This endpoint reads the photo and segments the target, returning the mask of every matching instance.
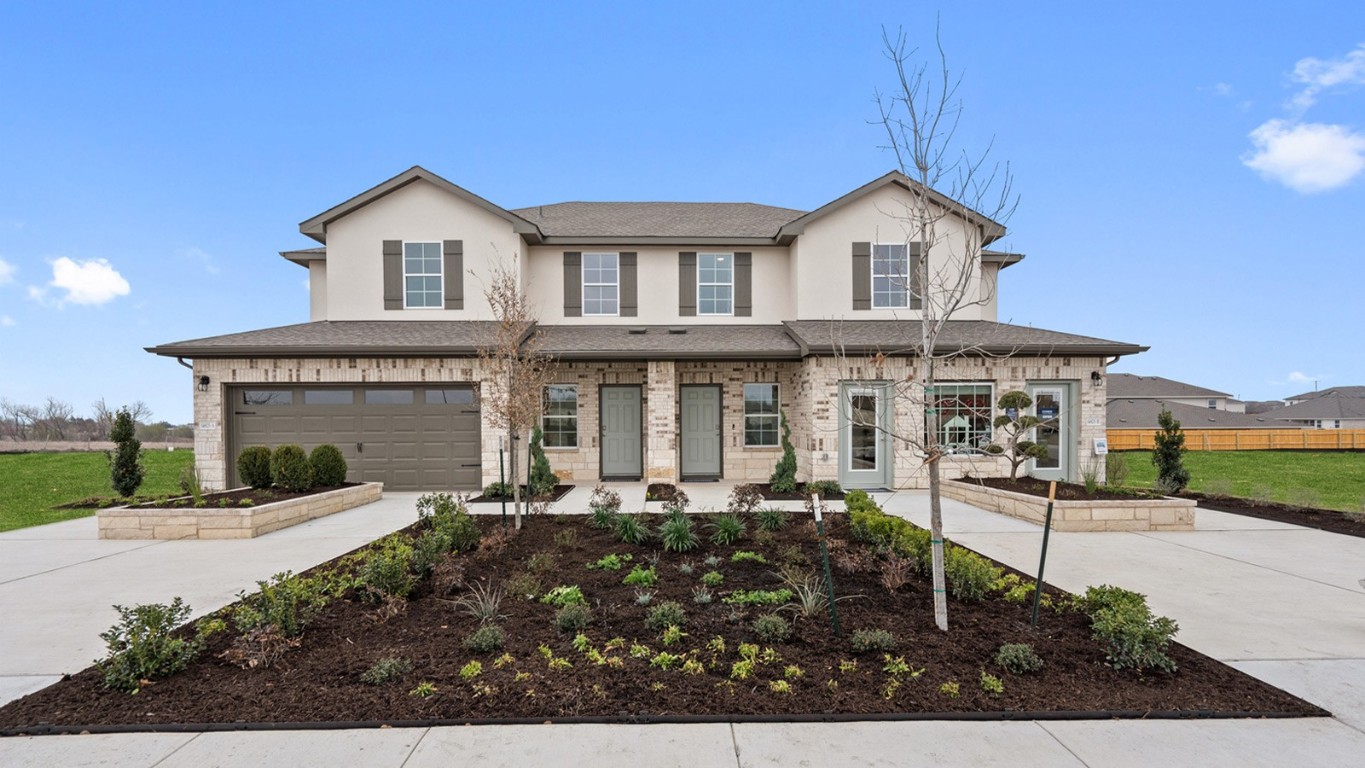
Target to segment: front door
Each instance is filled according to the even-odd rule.
[[[886,386],[878,383],[846,382],[840,385],[839,395],[840,437],[840,482],[843,487],[851,489],[881,489],[891,487],[893,470],[890,433],[890,398]]]
[[[1028,392],[1033,401],[1033,413],[1042,422],[1034,429],[1034,440],[1047,450],[1046,456],[1031,460],[1029,474],[1038,479],[1063,481],[1071,479],[1072,452],[1071,447],[1071,410],[1069,400],[1070,387],[1065,384],[1031,384]]]
[[[638,480],[642,475],[642,443],[641,390],[639,386],[604,386],[600,388],[601,408],[600,420],[601,440],[601,476],[605,479],[623,479]]]
[[[707,385],[681,386],[681,476],[683,480],[694,479],[717,479],[721,477],[721,390],[719,386]]]

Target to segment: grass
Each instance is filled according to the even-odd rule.
[[[1323,508],[1359,512],[1365,509],[1365,454],[1359,453],[1294,450],[1290,451],[1232,451],[1188,452],[1183,460],[1191,475],[1190,490],[1206,492],[1212,482],[1214,490],[1252,499],[1269,493],[1269,500],[1292,503],[1306,493],[1317,495]],[[1129,451],[1125,454],[1131,472],[1126,484],[1151,488],[1157,476],[1148,451]]]
[[[0,532],[93,515],[95,510],[56,510],[52,507],[96,496],[112,497],[107,460],[103,452],[0,454],[0,520]],[[147,472],[138,494],[167,494],[180,492],[178,480],[181,469],[193,463],[192,451],[144,451],[143,462]]]

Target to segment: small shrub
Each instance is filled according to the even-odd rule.
[[[792,630],[789,621],[777,614],[767,614],[757,617],[752,624],[752,628],[758,638],[765,643],[781,643],[790,638]]]
[[[370,685],[381,685],[396,679],[412,671],[412,662],[400,657],[384,657],[377,661],[361,675],[360,682]]]
[[[686,613],[681,604],[673,601],[668,601],[658,604],[649,610],[646,617],[646,625],[656,631],[662,631],[671,625],[680,627],[686,624]]]
[[[482,625],[464,640],[464,646],[469,650],[480,653],[492,653],[502,649],[505,642],[505,633],[498,625],[487,623]]]
[[[1044,662],[1036,653],[1030,644],[1022,643],[1008,643],[1003,645],[998,649],[995,659],[996,664],[1006,669],[1012,673],[1020,675],[1038,671],[1043,667]]]
[[[612,515],[619,512],[622,502],[618,492],[599,484],[594,489],[588,504],[595,512],[600,509]]]
[[[694,530],[693,522],[685,517],[677,517],[668,519],[659,527],[658,536],[665,550],[672,552],[683,553],[692,551],[700,547],[700,540]]]
[[[1088,495],[1093,495],[1100,489],[1099,472],[1099,464],[1097,460],[1091,460],[1086,463],[1081,471],[1084,487]]]
[[[764,501],[759,489],[755,484],[744,483],[735,486],[728,497],[726,510],[731,514],[743,516],[750,514]]]
[[[691,575],[694,571],[694,566],[691,562],[685,561],[676,565],[679,573],[683,575]]]
[[[880,566],[880,580],[885,589],[889,592],[895,592],[909,582],[912,568],[912,561],[891,550],[882,560]]]
[[[637,564],[623,580],[623,585],[642,587],[653,587],[657,582],[657,576],[655,567],[645,568]]]
[[[144,681],[176,673],[185,668],[203,649],[203,641],[198,638],[191,640],[172,636],[173,631],[188,619],[192,610],[177,596],[170,604],[144,604],[131,607],[114,606],[120,617],[118,622],[100,636],[106,643],[109,655],[97,663],[107,687],[136,694]]]
[[[715,568],[723,562],[721,558],[715,555],[708,555],[703,561],[704,565],[710,568]]]
[[[560,632],[567,634],[577,634],[587,627],[591,622],[591,612],[585,604],[568,604],[560,608],[555,617],[555,623]]]
[[[592,506],[588,524],[591,528],[602,530],[614,529],[617,513],[609,508],[596,506]]]
[[[544,584],[533,572],[523,571],[505,580],[504,585],[508,594],[527,600],[535,600],[540,594]]]
[[[569,528],[558,532],[554,536],[554,542],[557,547],[564,549],[573,549],[578,547],[578,530],[573,528]],[[555,517],[556,520],[564,520],[563,516]]]
[[[264,446],[248,446],[239,454],[236,465],[241,482],[254,489],[267,489],[273,485],[273,478],[271,472],[271,452],[269,448]]]
[[[781,605],[791,600],[794,595],[790,589],[783,588],[776,590],[736,590],[725,597],[721,602],[734,605]]]
[[[700,605],[708,605],[713,602],[714,596],[711,590],[705,586],[702,586],[692,589],[693,602]]]
[[[719,587],[724,581],[724,575],[717,571],[709,571],[700,578],[701,583],[708,587]]]
[[[425,577],[442,561],[451,549],[449,536],[435,530],[428,530],[421,533],[412,543],[413,554],[411,564],[412,571],[419,577]]]
[[[951,699],[955,699],[959,697],[960,693],[960,685],[955,681],[950,681],[942,684],[939,688],[939,692]]]
[[[637,589],[635,592],[635,604],[641,606],[646,606],[651,603],[655,594],[655,590],[641,589]]]
[[[485,498],[493,499],[504,498],[511,498],[515,495],[511,484],[499,481],[495,481],[484,487],[482,494]]]
[[[269,581],[257,581],[258,591],[249,596],[243,591],[238,593],[239,604],[233,614],[233,622],[239,632],[245,632],[273,625],[284,637],[297,637],[304,628],[344,586],[341,582],[330,582],[324,578],[303,578],[286,571],[274,575]]]
[[[558,606],[581,605],[586,605],[587,601],[579,586],[575,585],[569,586],[560,585],[555,587],[539,599],[541,603],[550,604]]]
[[[1184,434],[1179,421],[1173,417],[1170,411],[1163,409],[1158,416],[1159,429],[1154,436],[1154,446],[1151,459],[1157,470],[1156,487],[1163,493],[1178,493],[1188,485],[1191,473],[1183,466],[1183,456],[1186,451]]]
[[[839,496],[843,494],[842,488],[838,481],[832,480],[818,480],[807,483],[804,489],[806,495],[815,494],[819,495],[821,499],[829,499],[830,497]]]
[[[114,452],[105,452],[110,466],[110,479],[113,490],[122,497],[131,497],[142,484],[145,474],[145,469],[141,459],[141,443],[135,436],[135,422],[128,409],[124,407],[119,409],[115,416],[111,429],[110,438],[115,444]]]
[[[780,530],[788,525],[788,514],[783,510],[776,507],[766,507],[758,511],[756,520],[757,526],[760,530],[772,532]]]
[[[755,552],[745,550],[741,550],[732,554],[730,560],[734,563],[739,563],[750,562],[762,565],[767,565],[769,561],[760,554]]]
[[[1112,487],[1120,487],[1125,486],[1130,474],[1127,457],[1124,453],[1109,452],[1105,457],[1106,474],[1105,485]]]
[[[202,498],[203,492],[200,474],[195,466],[191,465],[182,468],[179,475],[179,485],[183,493],[191,497],[197,507]],[[227,499],[222,499],[222,506],[226,506]]]
[[[418,698],[426,698],[436,693],[437,689],[434,684],[428,681],[423,681],[409,691],[409,695]]]
[[[471,660],[462,667],[459,672],[460,677],[465,680],[469,680],[477,677],[482,674],[483,669],[482,662],[475,660]]]
[[[739,541],[745,531],[745,525],[743,519],[737,515],[727,513],[715,515],[709,527],[713,530],[711,541],[717,545],[731,545]]]
[[[480,536],[477,524],[468,513],[467,505],[464,498],[447,493],[430,493],[419,497],[416,504],[419,521],[426,523],[430,529],[440,532],[449,537],[451,551],[462,552],[472,551],[478,547]]]
[[[314,448],[309,456],[309,463],[312,473],[314,485],[325,487],[337,487],[345,484],[348,468],[347,463],[341,452],[335,445],[323,444]]]
[[[538,552],[533,554],[528,558],[526,566],[528,572],[540,576],[547,575],[556,570],[557,566],[556,556],[552,553],[548,552]]]
[[[1003,693],[1005,689],[1003,682],[1000,678],[991,675],[983,670],[980,677],[980,683],[982,690],[991,695],[998,695]]]
[[[672,646],[679,643],[689,635],[683,631],[676,625],[669,625],[663,632],[661,636],[661,642],[666,646]]]
[[[662,510],[667,515],[674,516],[684,514],[690,503],[690,499],[686,493],[680,488],[675,488],[673,495],[662,502]]]
[[[304,492],[312,487],[312,475],[307,456],[302,447],[294,444],[287,444],[276,447],[271,456],[271,473],[277,486],[288,492]]]
[[[590,569],[619,571],[625,563],[630,562],[633,558],[632,554],[627,553],[623,555],[613,553],[604,556],[598,560],[586,566]]]
[[[872,651],[889,652],[895,649],[896,643],[894,635],[889,631],[882,629],[859,629],[853,633],[850,641],[852,649],[856,652],[867,652]]]
[[[782,455],[769,479],[771,490],[776,493],[794,493],[797,489],[796,475],[797,471],[797,465],[795,449],[790,440],[791,431],[784,411],[779,411],[781,438]]]
[[[499,613],[500,605],[505,593],[501,588],[490,587],[485,583],[479,582],[471,585],[470,593],[454,601],[454,606],[485,625],[504,617]]]
[[[1119,588],[1107,586],[1089,588],[1079,603],[1091,618],[1093,636],[1105,644],[1107,659],[1115,669],[1133,669],[1139,671],[1154,669],[1167,672],[1177,672],[1177,663],[1165,652],[1178,628],[1177,623],[1166,617],[1157,617],[1152,614],[1143,595]]]
[[[648,527],[644,525],[639,515],[627,515],[623,514],[616,517],[615,526],[615,534],[622,542],[637,545],[647,541],[650,535]]]
[[[530,477],[528,487],[531,497],[544,496],[551,494],[559,482],[559,477],[553,473],[549,462],[542,445],[543,434],[539,425],[532,428],[531,440],[529,449],[531,460]]]
[[[954,597],[964,602],[979,602],[988,596],[994,583],[1001,578],[1001,570],[985,558],[971,551],[958,547],[951,547],[947,549],[945,561],[945,573]]]
[[[406,599],[416,586],[418,578],[414,572],[414,548],[408,542],[393,538],[384,546],[372,551],[358,571],[358,580],[366,591],[367,599],[378,603],[386,596]]]

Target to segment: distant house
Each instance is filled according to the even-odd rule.
[[[1245,404],[1226,393],[1157,376],[1143,376],[1125,373],[1111,373],[1108,379],[1107,396],[1109,401],[1140,401],[1148,403],[1156,401],[1211,410],[1239,413],[1245,413]],[[1136,416],[1140,410],[1128,409],[1129,414]],[[1155,428],[1154,418],[1151,427]]]
[[[1365,386],[1343,386],[1303,393],[1285,398],[1285,405],[1293,405],[1320,398],[1338,396],[1350,398],[1365,398]]]
[[[1107,429],[1111,431],[1118,430],[1154,430],[1158,428],[1158,416],[1163,408],[1170,411],[1185,430],[1287,429],[1303,426],[1276,420],[1271,414],[1247,414],[1188,404],[1181,402],[1152,399],[1115,399],[1111,397],[1107,403]],[[1111,374],[1110,381],[1116,376]]]
[[[1288,399],[1292,404],[1265,414],[1264,418],[1270,418],[1288,426],[1321,429],[1365,429],[1365,387],[1340,387],[1318,393],[1315,397],[1296,396]],[[1355,397],[1350,392],[1360,392]]]

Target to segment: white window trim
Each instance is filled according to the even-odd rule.
[[[580,305],[582,309],[582,316],[589,317],[620,317],[621,295],[620,281],[621,275],[620,252],[582,252],[582,262],[580,268]],[[586,280],[587,260],[588,256],[613,256],[616,261],[615,267],[616,279],[615,283],[590,283]],[[608,313],[595,313],[587,311],[588,302],[586,290],[590,287],[614,287],[616,291],[616,311]]]
[[[762,449],[781,449],[781,386],[779,382],[745,382],[741,388],[741,430],[744,434],[743,448]],[[776,390],[775,403],[779,412],[770,416],[776,421],[778,442],[773,445],[765,445],[749,444],[748,439],[747,420],[749,416],[747,412],[747,405],[748,399],[744,395],[744,389],[750,386],[773,386]],[[753,414],[758,417],[769,417],[769,414]]]
[[[881,423],[882,409],[886,406],[882,398],[886,396],[886,392],[873,385],[860,385],[847,388],[844,394],[848,397],[849,413],[845,427],[847,435],[847,456],[842,459],[849,474],[862,473],[872,474],[883,472],[886,468],[883,463],[886,459],[885,442],[883,438],[883,427]],[[855,426],[869,426],[855,424],[852,415],[852,400],[858,396],[872,396],[874,400],[874,417],[879,423],[874,426],[874,451],[875,467],[868,469],[858,469],[853,466],[853,430]]]
[[[575,393],[574,402],[575,408],[573,416],[551,415],[545,412],[544,404],[542,405],[541,422],[542,437],[545,433],[546,419],[558,419],[567,420],[572,419],[574,427],[575,444],[571,446],[547,446],[542,438],[542,449],[548,451],[579,451],[581,446],[579,427],[580,388],[577,383],[552,383],[547,385],[542,395],[542,404],[548,399],[548,388],[553,387],[562,387],[571,388]]]
[[[869,264],[870,282],[869,288],[872,309],[909,309],[912,303],[910,287],[914,277],[910,274],[911,262],[909,244],[905,242],[877,242],[872,244]],[[877,305],[878,292],[875,287],[877,278],[876,267],[877,258],[876,251],[879,246],[899,246],[905,248],[904,263],[905,267],[904,282],[902,289],[904,296],[904,305]]]
[[[402,261],[403,299],[404,309],[423,310],[437,310],[444,309],[445,301],[444,258],[443,245],[441,241],[403,241],[402,248]],[[409,306],[408,301],[408,293],[406,281],[409,276],[414,277],[436,277],[440,279],[440,300],[437,306]],[[410,244],[433,245],[437,246],[439,271],[435,274],[427,273],[414,273],[410,274],[407,270],[406,255],[406,246]]]
[[[939,388],[947,386],[957,387],[976,386],[984,386],[989,388],[987,415],[988,424],[992,424],[995,416],[996,399],[995,395],[996,387],[994,381],[935,381],[936,395]],[[968,451],[957,453],[948,453],[942,454],[946,458],[969,459],[982,457],[983,452],[977,451]],[[992,425],[988,431],[988,437],[992,442],[995,437],[995,429]],[[940,413],[939,429],[940,433],[938,437],[942,437],[943,424]]]
[[[698,252],[696,279],[696,299],[697,315],[718,317],[727,316],[734,316],[735,298],[734,280],[735,276],[735,261],[733,252],[708,252]],[[730,280],[726,282],[714,282],[702,283],[701,278],[701,259],[706,256],[724,256],[730,258]],[[712,287],[723,286],[730,287],[730,312],[702,312],[701,290],[704,285]]]

